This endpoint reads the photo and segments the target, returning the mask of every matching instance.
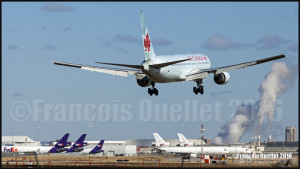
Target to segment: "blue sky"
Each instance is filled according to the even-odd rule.
[[[144,58],[138,9],[143,9],[156,55],[194,53],[204,53],[210,58],[213,67],[222,66],[274,56],[283,53],[287,56],[284,60],[289,66],[298,68],[298,17],[299,11],[297,2],[156,2],[2,2],[2,135],[11,135],[14,125],[14,135],[25,135],[37,139],[38,127],[40,127],[40,140],[54,140],[69,131],[71,140],[75,140],[83,133],[87,133],[87,140],[122,140],[134,138],[153,138],[152,132],[157,132],[165,139],[177,138],[177,133],[181,132],[188,138],[200,138],[200,124],[204,124],[206,128],[205,136],[212,139],[217,136],[237,105],[251,100],[256,101],[260,98],[259,86],[269,72],[272,63],[268,63],[230,72],[231,78],[229,83],[221,86],[214,83],[212,74],[204,82],[205,95],[196,95],[192,92],[195,82],[186,82],[156,85],[159,91],[159,97],[150,97],[147,92],[147,88],[141,88],[134,77],[125,78],[72,68],[53,65],[50,61],[63,61],[73,63],[92,65],[97,61],[131,64],[140,64]],[[284,130],[286,126],[298,126],[298,73],[295,77],[297,83],[279,96],[280,105],[276,107],[284,113],[273,124],[280,133],[273,139],[284,140]],[[254,133],[246,133],[240,140],[249,142]],[[192,111],[197,115],[192,118]],[[163,111],[167,116],[160,116]]]

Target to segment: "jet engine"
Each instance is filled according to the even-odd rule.
[[[159,143],[152,143],[152,146],[156,147],[160,147],[162,145]]]
[[[164,143],[160,143],[152,142],[152,146],[157,147],[169,147],[170,145],[170,143],[168,142]]]
[[[218,85],[222,85],[228,83],[230,79],[230,76],[228,72],[225,72],[217,74],[214,75],[214,79],[215,83],[220,84]]]
[[[138,85],[140,85],[142,87],[146,87],[151,86],[151,81],[147,76],[139,77],[137,75],[137,81]]]
[[[184,147],[185,146],[184,143],[179,143],[175,146]]]
[[[190,154],[190,157],[192,157],[196,158],[197,156],[197,154]]]

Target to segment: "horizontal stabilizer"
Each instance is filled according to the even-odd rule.
[[[185,60],[181,60],[169,62],[157,64],[149,65],[149,66],[157,69],[165,67],[171,65],[186,61],[190,60],[191,59],[183,59]]]
[[[112,65],[117,66],[128,67],[138,69],[142,69],[142,66],[140,65],[132,65],[122,64],[108,63],[98,62],[94,62],[100,64]]]

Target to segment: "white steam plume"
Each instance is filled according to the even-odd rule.
[[[277,99],[279,94],[284,91],[285,87],[283,81],[287,80],[289,76],[290,72],[287,66],[284,62],[275,62],[274,64],[273,62],[271,69],[272,71],[266,76],[266,80],[261,83],[259,90],[261,93],[259,105],[259,110],[257,116],[258,116],[258,120],[259,126],[262,126],[262,124],[264,120],[264,115],[268,115],[269,122],[273,120],[274,107],[275,109]]]
[[[279,94],[285,91],[294,85],[295,79],[294,70],[289,70],[285,62],[274,62],[271,67],[271,72],[266,75],[264,81],[260,84],[259,92],[261,93],[260,100],[253,104],[244,104],[240,105],[236,108],[235,113],[232,119],[225,124],[222,128],[223,129],[213,141],[214,144],[226,144],[237,143],[246,131],[251,131],[255,130],[255,134],[260,134],[264,120],[264,116],[268,115],[269,124],[267,122],[267,127],[272,123],[274,111]],[[298,68],[298,66],[293,66],[292,69]]]

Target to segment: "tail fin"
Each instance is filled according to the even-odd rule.
[[[63,147],[67,146],[67,140],[69,136],[69,133],[66,133],[55,145],[55,147]]]
[[[153,133],[155,139],[157,143],[166,143],[159,135],[158,133]]]
[[[102,140],[97,144],[99,145],[97,145],[88,153],[92,154],[99,153],[99,152],[103,152],[103,150],[101,150],[104,143],[104,140]]]
[[[190,144],[190,142],[184,137],[182,133],[178,133],[178,135],[180,139],[180,141],[184,143],[185,144]]]
[[[81,136],[73,145],[73,147],[83,147],[85,143],[84,142],[86,135],[87,134],[85,134],[81,135]]]
[[[141,10],[139,10],[140,19],[141,23],[142,31],[142,35],[144,48],[145,60],[146,61],[150,60],[156,56],[155,52],[154,52],[152,44],[149,33],[148,29],[147,29],[144,17],[143,11]]]
[[[183,142],[183,140],[181,134],[182,133],[178,133],[178,135],[180,142],[184,143]]]

